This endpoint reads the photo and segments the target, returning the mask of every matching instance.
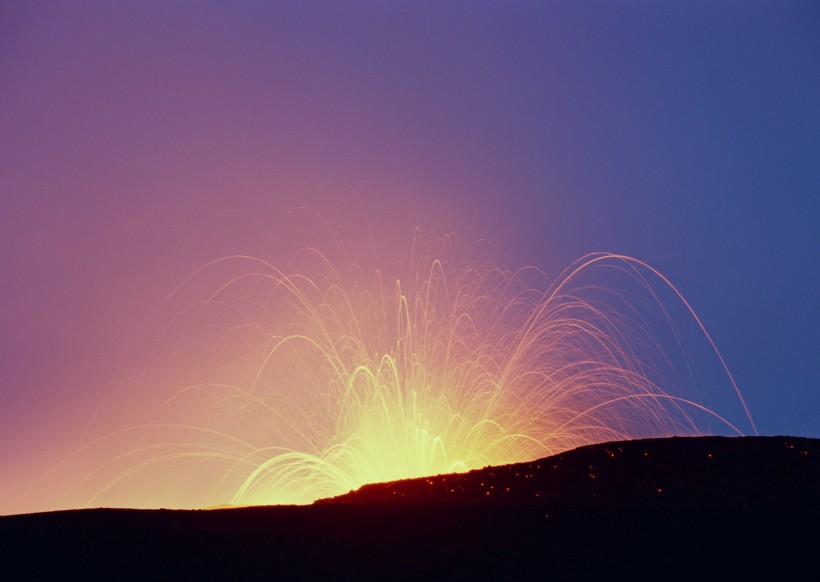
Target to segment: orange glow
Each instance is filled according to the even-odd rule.
[[[665,278],[641,261],[620,255],[594,254],[582,258],[551,282],[534,268],[511,272],[487,260],[461,261],[446,237],[422,253],[416,240],[409,270],[395,278],[353,263],[337,264],[316,249],[300,249],[293,267],[284,268],[254,257],[231,256],[206,265],[192,277],[233,270],[208,293],[175,314],[136,382],[148,421],[110,433],[79,452],[100,459],[99,450],[115,451],[106,462],[89,468],[81,487],[92,491],[87,504],[176,507],[300,503],[344,493],[367,483],[461,471],[537,458],[595,442],[641,437],[707,433],[713,425],[740,435],[740,428],[699,402],[686,382],[688,362],[668,352],[682,341],[659,292],[668,292],[677,300],[710,347],[715,347],[689,306]],[[629,281],[631,290],[595,283],[598,276]],[[715,349],[727,383],[745,412],[743,401]],[[188,280],[171,297],[184,293]]]

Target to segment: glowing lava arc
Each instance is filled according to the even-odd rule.
[[[630,438],[711,433],[717,429],[742,434],[741,429],[703,403],[694,377],[678,319],[685,319],[712,354],[740,420],[756,431],[739,391],[708,334],[687,303],[667,279],[647,264],[622,255],[592,254],[581,258],[551,283],[538,270],[505,271],[487,260],[462,267],[448,261],[446,241],[433,258],[413,259],[410,276],[386,281],[378,270],[369,281],[355,265],[341,271],[316,249],[302,250],[300,269],[286,271],[253,257],[231,257],[209,264],[202,273],[230,264],[241,270],[188,312],[183,334],[174,338],[174,353],[199,362],[161,407],[164,423],[141,427],[141,444],[123,458],[139,461],[110,480],[100,494],[136,473],[158,464],[194,459],[201,475],[218,475],[218,484],[234,490],[233,505],[303,503],[349,491],[367,483],[452,472],[533,459],[591,443]]]

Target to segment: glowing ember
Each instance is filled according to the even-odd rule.
[[[444,238],[429,258],[414,258],[408,276],[388,279],[380,270],[368,276],[356,264],[341,268],[314,249],[300,251],[298,268],[286,270],[252,257],[229,257],[206,266],[199,275],[230,266],[239,270],[220,282],[211,295],[183,312],[164,337],[140,382],[145,396],[159,396],[152,424],[140,425],[126,450],[91,476],[104,483],[94,499],[101,500],[114,490],[127,491],[130,479],[150,484],[158,493],[140,499],[153,504],[190,504],[162,494],[165,487],[198,488],[206,505],[221,501],[207,498],[233,491],[233,504],[305,503],[346,492],[367,483],[438,474],[534,459],[586,444],[629,438],[714,432],[714,426],[740,434],[741,429],[701,404],[678,331],[661,293],[673,298],[711,351],[715,346],[686,302],[663,276],[642,262],[623,256],[596,253],[582,258],[551,283],[533,268],[511,273],[489,262],[458,263]],[[715,349],[724,380],[745,412],[745,404]]]

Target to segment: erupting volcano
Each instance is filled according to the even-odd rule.
[[[91,473],[87,481],[99,484],[90,503],[200,506],[229,501],[236,505],[308,503],[372,483],[454,472],[531,460],[592,443],[635,438],[756,431],[738,389],[701,322],[674,286],[654,268],[631,257],[604,253],[584,256],[551,281],[534,267],[513,271],[498,266],[488,245],[474,245],[469,253],[459,252],[452,236],[425,243],[417,232],[408,268],[391,277],[382,267],[369,271],[354,261],[334,261],[315,248],[300,248],[285,267],[250,256],[229,256],[205,265],[170,296],[169,305],[198,279],[212,280],[210,292],[188,303],[171,317],[137,383],[137,393],[146,398],[148,420],[92,443],[118,442],[122,451]],[[691,333],[682,333],[682,324],[696,330],[723,376],[715,385],[702,386],[690,365]],[[702,394],[718,389],[732,391],[740,421],[709,407]]]

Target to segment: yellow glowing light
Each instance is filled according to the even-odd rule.
[[[185,467],[187,487],[207,485],[215,495],[233,491],[232,505],[306,503],[370,483],[453,472],[534,459],[590,443],[629,438],[710,432],[711,422],[740,435],[741,430],[687,392],[686,367],[668,353],[679,338],[667,307],[659,299],[660,287],[677,301],[711,348],[753,431],[754,426],[731,376],[697,317],[668,280],[646,264],[625,256],[598,253],[581,258],[551,283],[533,269],[509,272],[488,261],[465,264],[449,258],[446,238],[429,258],[414,258],[408,275],[387,280],[380,270],[368,277],[357,265],[338,266],[314,248],[301,251],[305,266],[287,270],[253,257],[228,257],[206,266],[203,273],[227,264],[240,265],[239,273],[221,282],[204,300],[192,306],[161,367],[167,376],[175,356],[185,364],[170,397],[166,393],[154,422],[140,426],[135,444],[94,473],[103,483],[94,500],[148,473],[161,491],[164,478]],[[632,294],[592,282],[599,275],[614,275],[633,282]],[[657,326],[666,327],[671,342],[657,334]],[[211,506],[228,500],[209,499]],[[543,285],[527,283],[535,276]]]

